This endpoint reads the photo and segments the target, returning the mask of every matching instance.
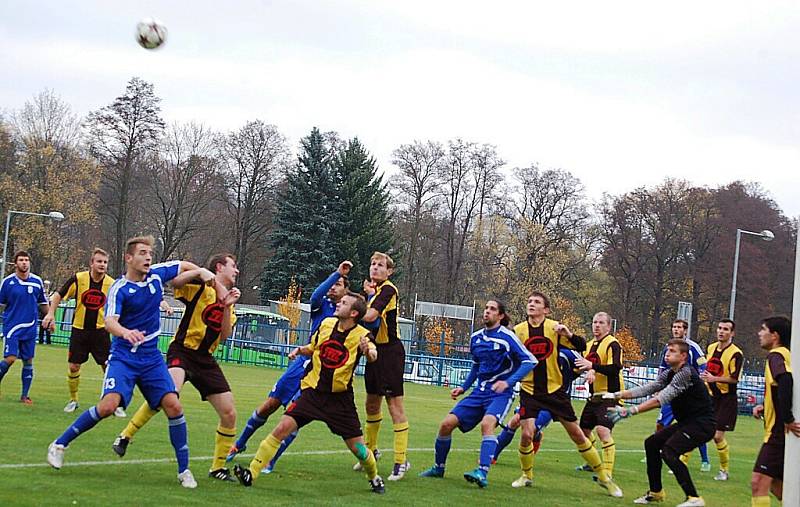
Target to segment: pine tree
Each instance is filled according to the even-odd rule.
[[[340,234],[343,257],[355,263],[349,276],[357,290],[362,280],[368,276],[370,257],[374,251],[389,252],[393,245],[393,231],[389,209],[390,197],[386,184],[377,172],[377,163],[356,137],[348,142],[346,146],[339,150],[335,160],[335,166],[342,184],[340,195],[342,204],[343,218],[340,222],[345,228]]]
[[[262,279],[261,299],[264,303],[270,299],[276,300],[283,295],[293,276],[298,284],[303,288],[303,300],[336,266],[341,256],[340,241],[337,235],[345,228],[341,225],[342,209],[339,194],[341,183],[333,166],[334,153],[330,137],[314,128],[308,136],[301,140],[301,150],[296,167],[288,173],[285,188],[279,193],[274,227],[267,240],[275,253],[265,264]]]

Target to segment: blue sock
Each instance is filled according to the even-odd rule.
[[[237,440],[235,444],[237,448],[241,449],[246,446],[249,439],[257,429],[264,425],[267,420],[267,418],[259,416],[256,410],[254,410]]]
[[[5,360],[0,360],[0,380],[1,382],[3,378],[8,370],[9,370],[10,366]]]
[[[189,454],[187,427],[185,419],[183,414],[173,418],[169,418],[169,434],[171,443],[174,449],[178,464],[178,473],[181,473],[188,468]]]
[[[493,454],[495,459],[497,459],[502,451],[510,444],[514,437],[516,430],[511,429],[506,426],[497,438],[497,445],[495,450]]]
[[[435,465],[440,468],[444,469],[451,445],[451,436],[445,437],[437,436],[435,443]]]
[[[32,383],[34,370],[33,368],[33,364],[23,364],[21,377],[22,387],[21,397],[28,397],[29,391]]]
[[[101,419],[96,410],[96,406],[92,406],[78,417],[56,441],[56,443],[64,446],[68,446],[70,442],[76,438],[81,434],[93,428]]]
[[[551,413],[547,410],[541,410],[537,416],[535,423],[535,425],[538,430],[542,430],[546,427],[551,423],[553,419]]]
[[[498,439],[493,435],[483,436],[483,437],[480,449],[479,464],[479,468],[486,473],[488,473],[494,453],[494,452],[498,445]]]
[[[280,457],[284,452],[291,444],[298,435],[298,431],[294,431],[288,436],[283,440],[275,455],[270,462],[268,466],[270,470],[273,469],[275,464]]]
[[[703,443],[703,444],[699,446],[699,450],[701,457],[702,462],[706,462],[705,463],[709,462],[707,447],[707,443]]]

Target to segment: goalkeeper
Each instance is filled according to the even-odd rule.
[[[647,493],[633,502],[637,504],[649,504],[663,501],[666,496],[661,482],[662,461],[670,468],[687,498],[677,507],[693,507],[706,505],[694,486],[687,467],[679,459],[681,455],[712,439],[715,431],[715,422],[712,402],[707,389],[697,370],[689,362],[689,346],[683,339],[673,339],[668,342],[665,358],[670,368],[661,372],[655,381],[639,387],[612,393],[595,393],[592,398],[595,402],[638,398],[658,393],[653,397],[638,405],[608,407],[609,418],[615,423],[644,411],[652,410],[670,402],[677,423],[663,428],[647,438],[644,443],[646,455],[649,489]]]

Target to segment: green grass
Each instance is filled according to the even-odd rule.
[[[31,395],[35,403],[30,407],[18,403],[21,365],[15,364],[2,383],[0,401],[0,505],[163,505],[167,504],[238,505],[265,502],[278,505],[301,504],[331,504],[474,505],[480,503],[543,503],[549,507],[582,505],[601,506],[628,505],[648,488],[641,442],[653,429],[656,413],[643,414],[620,424],[615,431],[618,452],[614,478],[625,492],[625,499],[611,499],[591,480],[591,474],[573,471],[581,461],[564,431],[556,424],[547,429],[542,449],[536,458],[534,487],[515,491],[509,484],[520,475],[515,442],[507,449],[489,475],[490,487],[482,491],[462,480],[462,473],[475,467],[480,443],[480,433],[455,434],[445,480],[417,478],[416,473],[433,463],[433,444],[439,423],[453,405],[445,388],[406,384],[406,409],[411,423],[409,460],[414,464],[410,477],[396,483],[387,482],[387,493],[382,497],[371,494],[363,474],[351,471],[354,460],[338,437],[331,435],[323,423],[314,423],[303,430],[271,475],[262,475],[250,490],[233,483],[222,483],[206,478],[217,420],[211,406],[202,402],[193,387],[187,384],[183,397],[192,455],[191,467],[200,485],[196,490],[185,490],[177,484],[173,452],[169,443],[165,418],[159,415],[137,435],[124,459],[117,459],[110,445],[127,421],[111,417],[73,442],[66,454],[65,466],[56,472],[45,463],[46,447],[78,416],[61,411],[68,398],[66,382],[66,349],[55,346],[38,346],[35,377]],[[731,480],[724,484],[712,480],[714,473],[699,473],[699,457],[695,451],[690,464],[693,478],[707,505],[733,507],[750,505],[749,484],[752,465],[760,445],[762,430],[757,420],[740,417],[736,432],[727,435],[732,451]],[[239,428],[281,374],[281,370],[223,365],[234,392],[239,413]],[[101,371],[95,364],[86,364],[81,375],[81,410],[89,407],[99,394]],[[669,506],[679,503],[684,498],[673,477],[663,471]],[[385,409],[380,448],[391,449],[392,427]],[[251,440],[249,453],[277,422],[275,415]],[[378,465],[384,479],[390,473],[391,451]],[[356,399],[363,418],[363,386],[357,378]],[[129,409],[129,416],[140,404],[143,398],[137,393]],[[715,470],[717,455],[712,443],[709,452]]]

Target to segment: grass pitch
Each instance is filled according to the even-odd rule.
[[[536,458],[533,488],[513,489],[509,484],[520,475],[515,440],[502,455],[489,474],[490,487],[481,490],[463,480],[462,473],[475,467],[481,438],[478,429],[465,435],[455,432],[445,479],[422,479],[416,474],[433,463],[433,445],[439,423],[453,405],[445,388],[406,384],[406,408],[410,423],[409,457],[413,468],[403,481],[387,483],[385,496],[373,495],[362,473],[351,471],[354,460],[338,437],[332,436],[322,422],[305,427],[270,475],[262,475],[251,489],[207,478],[217,418],[211,406],[202,402],[193,387],[187,383],[182,397],[189,430],[192,470],[200,485],[194,491],[180,488],[164,415],[156,416],[133,440],[124,459],[115,456],[110,445],[129,419],[108,418],[74,441],[66,452],[64,468],[54,471],[45,461],[47,446],[84,410],[94,403],[100,391],[102,372],[94,363],[83,365],[81,381],[81,407],[71,415],[61,411],[68,400],[66,349],[58,346],[37,346],[31,407],[19,403],[21,364],[15,364],[0,386],[0,505],[249,505],[257,502],[278,505],[364,505],[371,504],[415,505],[542,504],[552,507],[631,505],[647,488],[642,441],[654,428],[656,412],[640,415],[618,425],[614,433],[617,444],[615,479],[625,492],[623,500],[610,498],[591,480],[591,474],[573,471],[582,461],[560,425],[551,425],[546,431],[542,448]],[[689,465],[694,481],[709,506],[746,507],[750,505],[749,479],[762,434],[760,422],[740,415],[736,432],[727,434],[732,453],[730,481],[721,483],[713,480],[718,462],[713,442],[708,448],[713,472],[699,473],[699,455],[695,452]],[[280,370],[223,364],[237,401],[239,430],[280,375]],[[378,469],[385,479],[391,471],[392,425],[385,408],[379,447],[385,452]],[[237,462],[246,464],[259,443],[277,423],[279,412],[251,439],[249,449]],[[670,506],[683,501],[682,491],[664,468],[664,483]],[[363,385],[358,377],[355,386],[357,404],[363,421]],[[130,417],[143,400],[137,392],[128,411]]]

